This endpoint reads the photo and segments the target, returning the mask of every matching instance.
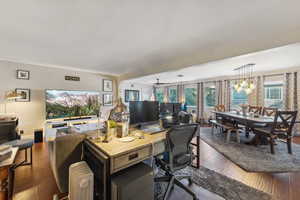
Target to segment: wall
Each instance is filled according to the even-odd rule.
[[[66,70],[57,68],[53,68],[5,61],[0,61],[0,113],[4,111],[4,96],[6,91],[14,90],[16,88],[27,88],[31,90],[31,102],[11,102],[7,103],[7,113],[15,113],[19,118],[19,129],[23,129],[28,136],[32,136],[34,128],[42,128],[45,120],[45,89],[55,89],[78,90],[84,90],[97,91],[101,92],[102,88],[102,79],[105,78],[114,80],[114,89],[115,93],[114,96],[116,96],[116,82],[114,77],[105,76],[91,73]],[[30,70],[30,80],[22,80],[16,79],[16,69]],[[79,76],[80,80],[79,82],[73,81],[64,81],[64,75]]]
[[[153,93],[153,86],[149,85],[143,84],[130,83],[129,81],[122,81],[119,85],[119,94],[125,104],[127,105],[129,104],[125,102],[125,90],[138,90],[140,93],[140,99],[138,99],[142,101],[146,100],[150,101]]]

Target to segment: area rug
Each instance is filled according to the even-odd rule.
[[[214,171],[201,166],[200,169],[197,169],[190,167],[184,170],[182,170],[177,174],[191,175],[194,183],[203,188],[213,193],[214,193],[227,200],[274,200],[271,195],[253,188],[246,185],[240,182],[218,173]],[[155,183],[155,200],[162,200],[168,184],[162,183]],[[156,175],[158,177],[163,175],[163,172],[161,170],[157,170]],[[181,188],[176,188],[179,189]]]
[[[248,172],[263,172],[272,173],[295,172],[300,171],[300,145],[296,144],[292,146],[293,151],[292,155],[288,154],[287,149],[286,143],[278,141],[275,147],[275,154],[271,154],[269,145],[264,145],[256,146],[243,144],[250,139],[246,138],[243,133],[241,136],[241,144],[237,143],[234,137],[232,139],[230,143],[225,143],[225,134],[221,133],[216,133],[212,137],[210,128],[200,128],[200,138],[205,142],[227,158],[237,165],[243,169]]]

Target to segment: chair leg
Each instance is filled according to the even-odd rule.
[[[290,154],[292,154],[292,139],[290,138],[287,139],[287,146],[289,155]]]
[[[177,185],[188,193],[193,196],[194,199],[197,199],[197,197],[195,193],[189,188],[179,181],[180,180],[175,179],[175,184]]]
[[[172,177],[166,176],[162,176],[164,177],[156,177],[154,178],[154,182],[169,182],[171,178]]]
[[[211,134],[213,137],[214,133],[214,125],[212,125],[211,130]]]
[[[226,142],[229,143],[230,142],[231,134],[231,130],[229,130],[227,131]]]
[[[30,165],[34,164],[33,163],[33,149],[32,148],[34,147],[31,147],[30,150]]]
[[[240,143],[240,131],[238,129],[236,132],[237,142]]]
[[[275,154],[274,147],[274,138],[272,137],[270,137],[270,146],[271,154]]]
[[[173,188],[174,184],[175,177],[173,176],[172,176],[170,181],[168,185],[168,186],[163,199],[166,200],[167,200],[168,197],[170,193],[172,188]]]

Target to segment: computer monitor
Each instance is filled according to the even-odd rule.
[[[130,124],[142,124],[144,123],[158,121],[159,119],[159,103],[156,101],[131,101],[129,104],[130,120]]]
[[[181,103],[174,103],[173,106],[173,112],[174,114],[178,114],[181,110],[181,105],[182,107]]]
[[[160,107],[159,111],[160,109],[160,114],[171,113],[173,113],[174,109],[173,107],[173,103],[160,103]]]

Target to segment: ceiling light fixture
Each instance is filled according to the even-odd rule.
[[[251,94],[255,87],[253,75],[253,68],[255,64],[254,63],[250,63],[246,65],[244,65],[233,70],[237,73],[238,76],[238,79],[236,80],[234,85],[233,88],[238,92],[245,91],[247,95]]]

